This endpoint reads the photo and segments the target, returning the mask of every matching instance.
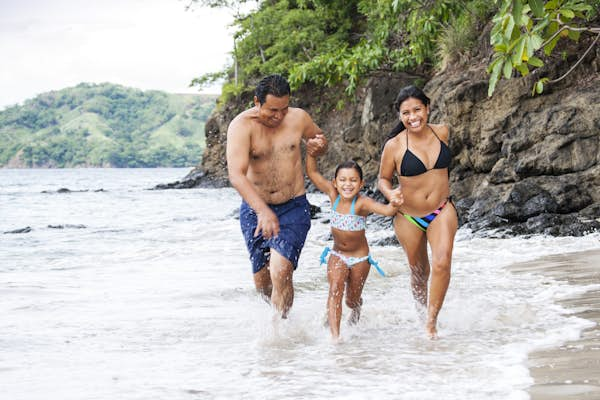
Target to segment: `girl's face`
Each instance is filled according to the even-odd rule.
[[[408,131],[418,132],[425,128],[427,125],[429,111],[429,107],[423,104],[421,100],[410,97],[402,102],[400,105],[399,112],[400,119]]]
[[[363,183],[357,170],[353,168],[341,168],[333,181],[333,184],[342,198],[347,199],[351,199],[355,197],[359,192],[362,187]]]

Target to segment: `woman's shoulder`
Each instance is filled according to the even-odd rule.
[[[446,142],[448,142],[449,134],[449,127],[445,124],[428,124],[431,128],[439,138]]]
[[[384,146],[384,150],[386,148],[396,148],[405,140],[406,134],[406,130],[403,130],[393,137],[387,140]]]

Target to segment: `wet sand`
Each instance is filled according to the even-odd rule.
[[[530,353],[528,363],[534,383],[528,390],[532,400],[579,400],[600,399],[600,288],[595,288],[576,297],[559,301],[565,307],[579,310],[574,315],[595,322],[596,325],[584,330],[578,340],[567,342],[556,348]],[[545,257],[535,261],[511,266],[510,271],[533,271],[575,285],[600,284],[600,244],[599,249],[581,252]]]

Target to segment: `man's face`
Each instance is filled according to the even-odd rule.
[[[255,105],[258,107],[259,121],[263,124],[268,127],[274,128],[280,125],[288,111],[289,105],[289,96],[277,97],[268,93],[266,97],[265,102],[261,105],[256,96],[254,98]]]

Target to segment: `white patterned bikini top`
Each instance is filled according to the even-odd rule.
[[[332,207],[330,222],[332,227],[340,230],[347,231],[360,231],[366,229],[366,216],[355,215],[355,207],[356,197],[352,200],[350,214],[341,214],[335,211],[338,205],[341,198],[339,194]]]

